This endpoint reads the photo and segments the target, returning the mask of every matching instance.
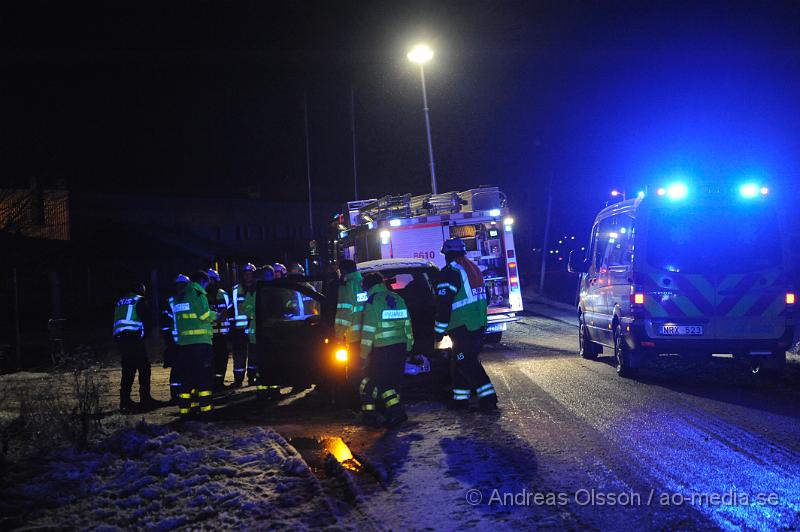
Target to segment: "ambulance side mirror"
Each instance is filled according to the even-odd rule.
[[[575,250],[571,250],[569,254],[568,263],[568,271],[571,273],[588,273],[592,262],[588,260],[581,256],[576,255]]]

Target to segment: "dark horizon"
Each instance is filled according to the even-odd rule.
[[[610,188],[620,187],[632,192],[680,173],[699,180],[757,178],[788,194],[796,170],[800,115],[794,96],[800,87],[799,7],[795,4],[736,4],[542,3],[342,3],[304,2],[277,7],[259,3],[214,4],[203,3],[92,5],[28,4],[20,10],[4,10],[2,40],[4,135],[0,157],[4,182],[26,183],[29,178],[66,180],[74,190],[135,191],[154,194],[238,195],[258,184],[270,199],[304,201],[306,196],[303,96],[308,94],[313,198],[343,202],[353,197],[349,90],[354,86],[360,197],[430,190],[418,71],[404,56],[416,40],[428,40],[437,54],[426,70],[440,191],[495,184],[507,191],[526,226],[538,225],[549,175],[554,175],[555,223],[566,231],[583,230],[587,213],[601,207]]]

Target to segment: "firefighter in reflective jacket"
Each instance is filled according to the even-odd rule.
[[[150,315],[144,298],[145,286],[141,283],[135,283],[130,291],[116,303],[114,313],[113,337],[121,354],[122,375],[120,385],[120,412],[125,413],[131,413],[138,405],[130,399],[133,382],[137,372],[139,376],[139,388],[140,402],[138,406],[145,408],[152,408],[160,404],[150,396],[150,381],[151,369],[144,342],[145,328],[145,321]]]
[[[218,391],[224,389],[224,381],[227,370],[229,350],[228,339],[230,328],[228,321],[228,308],[230,304],[230,298],[225,290],[219,287],[221,280],[219,273],[213,269],[209,269],[207,273],[209,280],[208,295],[210,308],[218,315],[213,325],[212,349],[214,353],[214,390]]]
[[[183,274],[179,274],[175,280],[174,296],[168,297],[166,304],[161,313],[161,328],[162,338],[166,346],[164,354],[164,368],[170,368],[169,382],[170,388],[170,396],[173,401],[177,401],[180,386],[179,371],[177,368],[178,341],[178,337],[174,315],[174,308],[175,298],[183,293],[190,281],[189,277]]]
[[[454,408],[468,407],[471,395],[477,397],[482,410],[496,410],[497,397],[493,386],[478,357],[487,320],[487,303],[485,287],[479,267],[466,257],[466,246],[460,238],[453,238],[445,241],[441,252],[445,255],[446,265],[442,270],[436,287],[437,303],[434,332],[438,341],[447,333],[453,344],[451,367],[453,386],[453,394],[450,406]]]
[[[245,311],[244,304],[248,293],[255,291],[255,265],[247,262],[242,269],[242,282],[233,286],[230,300],[229,315],[230,336],[233,354],[234,372],[234,381],[232,386],[237,387],[242,386],[246,371],[249,385],[256,384],[257,365],[255,353],[248,357],[249,344],[248,337],[248,317]]]
[[[382,405],[385,415],[385,423],[387,427],[393,427],[407,420],[406,414],[401,404],[397,386],[403,375],[406,356],[413,343],[411,324],[407,308],[403,299],[385,286],[383,277],[378,273],[371,273],[364,276],[363,285],[368,292],[368,297],[363,310],[363,323],[361,333],[361,354],[364,377],[361,382],[359,391],[362,403],[362,413],[365,423],[374,424],[377,420],[375,413],[377,407]]]
[[[201,415],[208,414],[212,409],[213,365],[212,337],[213,333],[213,324],[217,317],[215,312],[209,308],[206,289],[209,281],[206,272],[200,271],[194,275],[195,282],[190,283],[183,293],[175,298],[174,308],[179,347],[178,360],[181,384],[179,391],[179,412],[182,417],[186,417],[196,408]]]
[[[361,338],[361,326],[363,307],[368,295],[363,289],[363,275],[357,270],[355,261],[349,260],[342,260],[339,264],[339,269],[342,277],[337,294],[337,306],[335,318],[335,334],[337,341],[343,341],[348,348],[350,359],[356,361],[360,360],[359,354]],[[358,374],[358,368],[353,368],[354,373]]]

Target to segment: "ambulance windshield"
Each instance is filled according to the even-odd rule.
[[[656,208],[651,211],[649,219],[649,234],[647,240],[647,261],[650,265],[669,271],[689,273],[740,273],[754,271],[779,265],[781,261],[781,243],[776,214],[772,209],[761,206],[753,206],[746,208],[725,208],[695,205]]]

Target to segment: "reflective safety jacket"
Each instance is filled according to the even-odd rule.
[[[256,303],[255,292],[247,292],[243,303],[241,307],[247,318],[247,322],[245,330],[250,344],[256,344]]]
[[[209,308],[206,291],[197,283],[192,282],[181,295],[176,297],[173,306],[179,346],[198,344],[212,344],[212,326],[217,314]]]
[[[434,331],[439,334],[444,334],[448,331],[463,326],[468,330],[473,332],[485,327],[487,322],[487,302],[485,286],[482,280],[478,286],[471,286],[467,272],[464,267],[456,261],[452,261],[445,266],[440,273],[439,281],[436,287],[437,306]]]
[[[373,348],[377,348],[404,343],[407,351],[411,350],[413,343],[413,337],[410,318],[405,302],[399,295],[390,291],[383,283],[372,287],[368,293],[368,298],[363,311],[363,323],[361,333],[361,356],[366,359],[370,354]]]
[[[143,296],[131,292],[117,302],[115,308],[114,315],[113,336],[117,337],[127,331],[130,335],[138,333],[142,338],[144,335],[144,325],[138,313],[136,308]]]
[[[242,284],[238,283],[233,286],[229,304],[228,322],[230,328],[243,330],[247,328],[248,319],[243,307],[246,296],[248,292]]]
[[[161,326],[162,336],[166,338],[171,338],[173,343],[177,344],[178,337],[175,319],[174,316],[174,306],[175,298],[171,295],[167,300],[166,306],[164,308],[161,313]]]
[[[338,287],[337,307],[335,321],[335,333],[337,340],[344,338],[347,343],[360,342],[360,335],[362,314],[367,297],[367,292],[362,289],[363,275],[359,272],[353,272],[344,276],[343,283]]]
[[[209,305],[211,309],[216,312],[217,318],[213,324],[213,331],[215,335],[220,334],[224,335],[229,333],[230,329],[228,317],[228,309],[231,304],[230,298],[225,290],[221,289],[217,289],[213,298],[209,298]]]

